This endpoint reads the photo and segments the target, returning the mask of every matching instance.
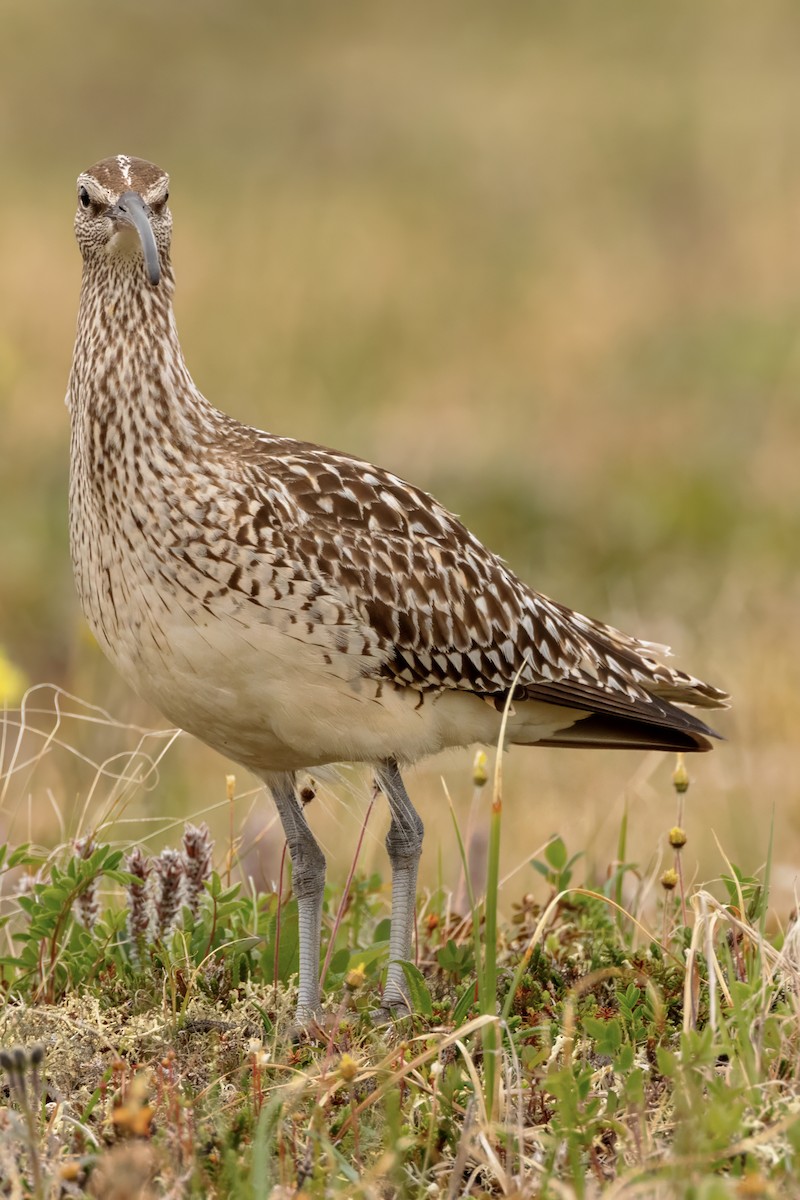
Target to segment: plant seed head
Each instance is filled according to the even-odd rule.
[[[473,782],[476,787],[481,788],[487,783],[488,777],[488,770],[487,768],[488,760],[486,752],[482,750],[478,750],[473,761]]]
[[[685,794],[688,790],[690,782],[688,772],[685,765],[683,753],[679,753],[677,757],[677,762],[676,767],[673,773],[672,780],[675,791],[680,795]]]
[[[348,971],[345,980],[346,987],[353,991],[357,990],[363,986],[366,978],[365,964],[361,963],[357,967]]]
[[[346,1052],[341,1056],[338,1071],[340,1078],[349,1084],[355,1078],[359,1070],[358,1063],[353,1059],[351,1055]]]

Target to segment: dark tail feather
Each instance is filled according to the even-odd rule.
[[[544,746],[584,748],[633,749],[651,749],[695,752],[712,750],[712,739],[720,739],[720,735],[691,714],[676,709],[684,719],[680,727],[664,726],[637,719],[605,714],[594,714],[577,722],[536,744]]]

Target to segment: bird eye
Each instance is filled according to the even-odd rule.
[[[162,197],[157,200],[152,202],[151,209],[156,215],[161,215],[167,203],[169,197],[169,193],[167,190]]]
[[[84,209],[88,209],[91,204],[91,199],[87,190],[85,187],[81,187],[79,191],[79,197],[81,205]]]

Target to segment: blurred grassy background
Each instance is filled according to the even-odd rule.
[[[53,680],[126,720],[160,724],[108,670],[83,630],[72,587],[66,537],[68,422],[64,405],[80,276],[71,229],[76,173],[103,155],[125,151],[153,159],[171,172],[179,320],[186,357],[203,392],[240,419],[371,457],[436,493],[540,590],[647,637],[672,643],[683,665],[732,691],[736,706],[718,722],[729,743],[692,764],[687,853],[705,879],[721,869],[711,830],[747,871],[762,862],[774,803],[782,899],[788,904],[800,851],[798,546],[800,542],[800,8],[790,0],[759,3],[421,5],[118,2],[5,0],[0,17],[0,240],[0,645],[31,680]],[[647,860],[673,822],[669,762],[653,756],[516,751],[508,757],[506,867],[517,866],[556,829],[601,868],[612,858],[624,796],[633,799],[631,856]],[[187,739],[169,754],[167,774],[141,811],[200,811],[223,797],[226,764]],[[429,831],[423,874],[430,884],[455,849],[439,774],[459,797],[469,793],[468,754],[420,767],[410,779]],[[54,835],[48,789],[69,826],[93,776],[71,763],[9,790],[4,828],[29,819],[37,836]],[[363,782],[353,805],[321,800],[314,821],[338,873],[350,858],[366,792]],[[366,855],[384,870],[378,820]],[[107,729],[102,753],[121,748]]]

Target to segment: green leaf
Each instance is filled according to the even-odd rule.
[[[422,973],[416,965],[408,961],[399,959],[399,963],[404,974],[412,1006],[415,1011],[426,1017],[431,1017],[433,1012],[431,996]]]
[[[544,852],[546,860],[554,870],[561,872],[567,864],[567,852],[565,844],[561,837],[557,835],[547,846]]]
[[[622,1029],[618,1019],[602,1020],[587,1016],[583,1018],[583,1026],[586,1033],[595,1041],[597,1052],[610,1057],[616,1053],[622,1043]]]
[[[40,863],[44,861],[41,855],[32,854],[30,851],[30,843],[24,843],[15,849],[9,856],[8,863],[9,868],[19,865],[30,865],[36,863]]]
[[[385,918],[379,922],[374,931],[373,938],[373,942],[384,942],[388,943],[390,936],[391,926],[391,922],[389,918]]]
[[[468,944],[459,945],[452,939],[448,939],[446,945],[437,951],[437,961],[442,969],[456,976],[459,980],[473,967],[474,955],[472,946]]]
[[[332,976],[343,976],[349,968],[351,953],[347,947],[343,947],[334,953],[331,958],[329,970]]]
[[[639,1107],[643,1105],[644,1101],[644,1076],[642,1070],[637,1068],[630,1072],[623,1086],[623,1094],[627,1103],[634,1106]]]
[[[604,1038],[608,1021],[587,1016],[582,1021],[585,1032],[595,1041],[600,1040]]]
[[[453,1024],[457,1027],[463,1023],[476,998],[476,984],[474,979],[471,979],[463,990],[453,1010]]]
[[[104,873],[106,877],[122,886],[129,886],[134,879],[139,882],[138,877],[134,877],[123,871],[119,871],[115,869],[106,869]]]
[[[241,889],[241,884],[238,883],[226,889],[217,893],[218,898],[218,902],[221,906],[227,904],[236,899]]]

